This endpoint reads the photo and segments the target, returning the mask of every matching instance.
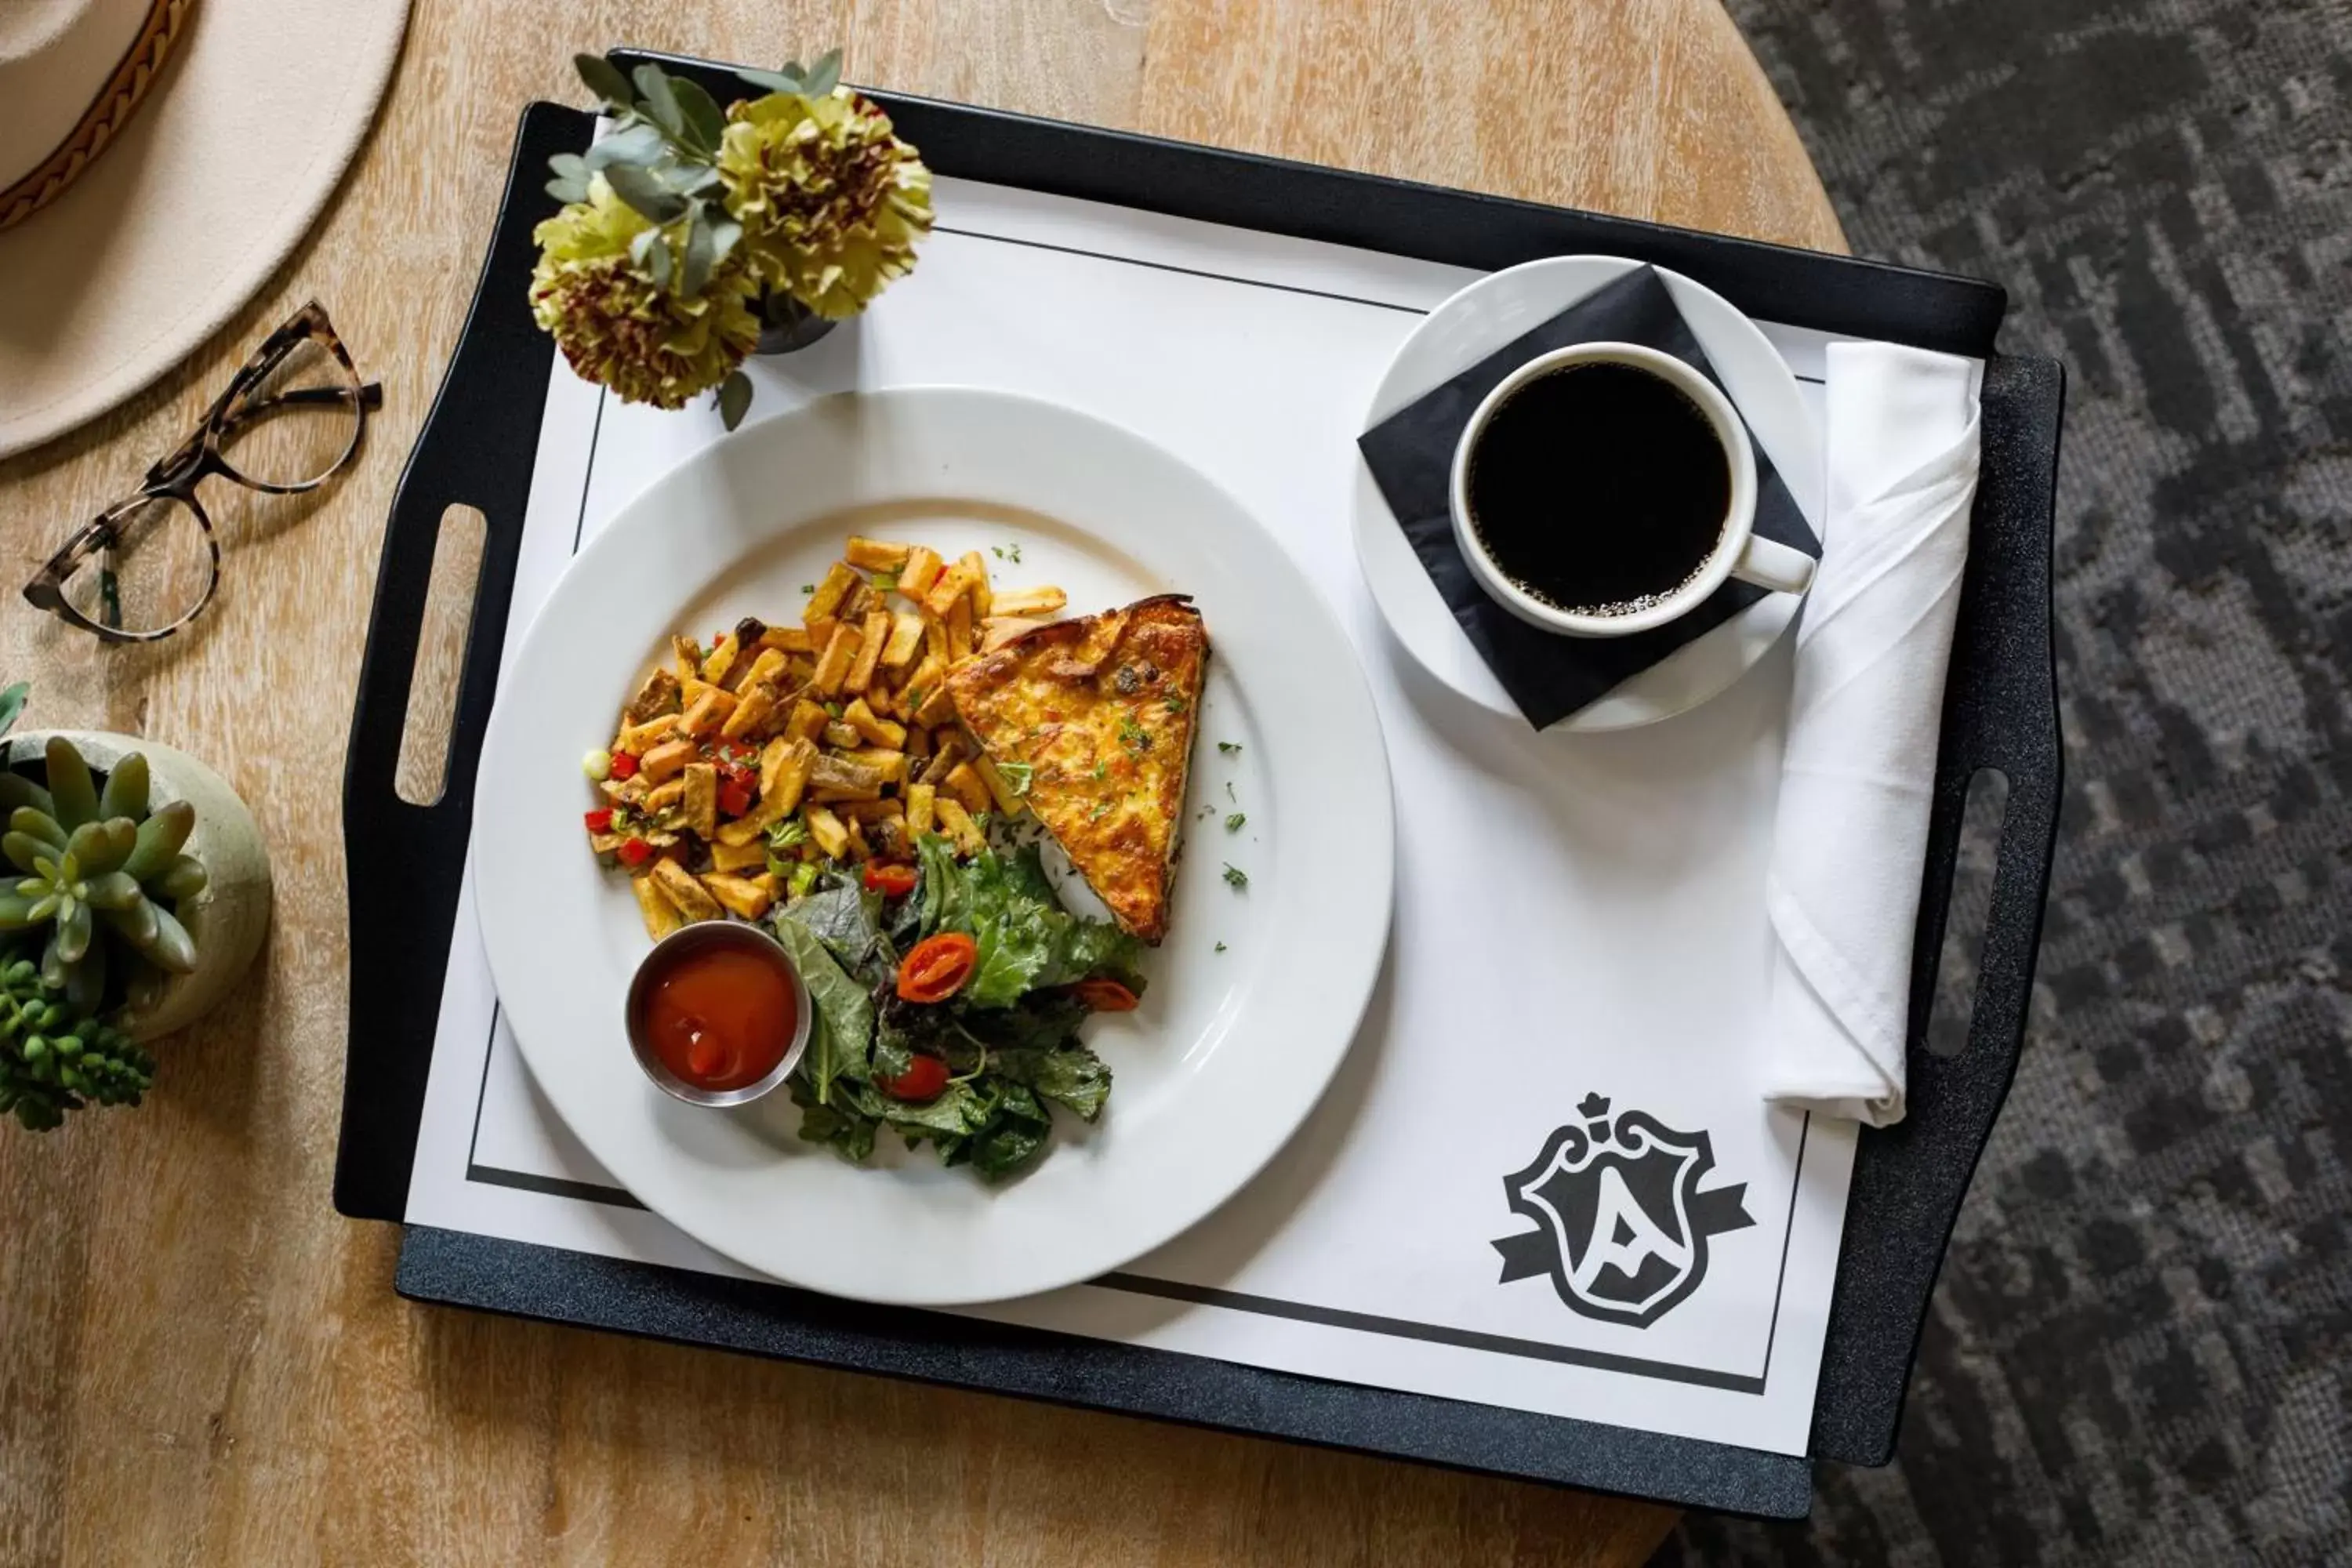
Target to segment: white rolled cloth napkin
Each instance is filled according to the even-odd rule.
[[[1909,979],[1945,687],[1979,468],[1980,363],[1947,354],[1875,342],[1832,344],[1827,351],[1827,513],[1823,553],[1796,634],[1794,685],[1766,897],[1777,950],[1767,1028],[1766,1099],[1883,1127],[1904,1117]]]

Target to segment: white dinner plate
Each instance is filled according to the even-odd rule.
[[[646,489],[580,553],[526,635],[500,689],[478,772],[473,847],[480,921],[498,993],[537,1084],[589,1152],[652,1211],[718,1250],[777,1279],[844,1296],[911,1305],[980,1302],[1050,1289],[1102,1274],[1162,1244],[1224,1202],[1287,1141],[1325,1088],[1355,1034],[1385,950],[1394,877],[1390,774],[1369,687],[1335,618],[1300,569],[1234,499],[1174,456],[1131,432],[1045,401],[973,389],[915,388],[828,398],[716,443]],[[583,841],[581,814],[594,803],[579,758],[609,738],[618,709],[676,629],[704,637],[748,614],[788,623],[851,531],[985,555],[999,585],[1062,584],[1076,614],[1173,590],[1195,595],[1213,643],[1168,941],[1148,959],[1142,1007],[1091,1020],[1085,1034],[1115,1072],[1108,1107],[1092,1129],[1058,1111],[1055,1144],[1029,1173],[994,1188],[885,1134],[868,1169],[794,1138],[799,1114],[782,1091],[731,1112],[681,1105],[649,1085],[632,1060],[622,1026],[625,987],[648,942],[624,879],[599,868]]]
[[[1544,258],[1495,273],[1466,287],[1438,306],[1402,343],[1378,385],[1363,425],[1367,429],[1641,263],[1608,256]],[[1780,473],[1798,508],[1819,533],[1824,513],[1824,458],[1820,436],[1787,363],[1755,324],[1716,292],[1674,271],[1657,270],[1758,444]],[[1393,516],[1366,465],[1359,461],[1353,518],[1357,552],[1368,588],[1398,640],[1434,679],[1498,714],[1517,715],[1517,709],[1453,616]],[[1569,731],[1605,731],[1655,722],[1690,710],[1722,691],[1761,658],[1794,619],[1800,595],[1771,594],[1550,728]]]

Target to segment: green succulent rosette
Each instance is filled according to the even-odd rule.
[[[536,321],[552,336],[577,374],[616,391],[624,399],[673,410],[724,382],[752,350],[761,328],[748,303],[755,286],[751,262],[739,249],[714,268],[706,286],[691,298],[649,279],[640,262],[645,245],[665,245],[681,268],[680,241],[667,234],[640,242],[656,226],[616,196],[601,174],[589,183],[586,200],[570,204],[533,232],[541,251],[530,292]]]
[[[731,106],[716,161],[730,213],[743,226],[742,250],[760,286],[789,294],[819,316],[838,320],[854,315],[915,263],[915,246],[931,228],[930,172],[877,107],[850,89],[837,86],[817,95],[779,91]]]

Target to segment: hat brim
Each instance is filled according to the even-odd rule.
[[[200,346],[261,290],[316,220],[363,139],[398,60],[409,0],[200,0],[159,81],[122,132],[57,201],[0,236],[0,458],[34,447],[93,418],[141,390]]]

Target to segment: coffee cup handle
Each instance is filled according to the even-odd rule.
[[[1772,591],[1802,595],[1809,587],[1817,567],[1814,558],[1795,549],[1751,533],[1730,574],[1738,579]]]

